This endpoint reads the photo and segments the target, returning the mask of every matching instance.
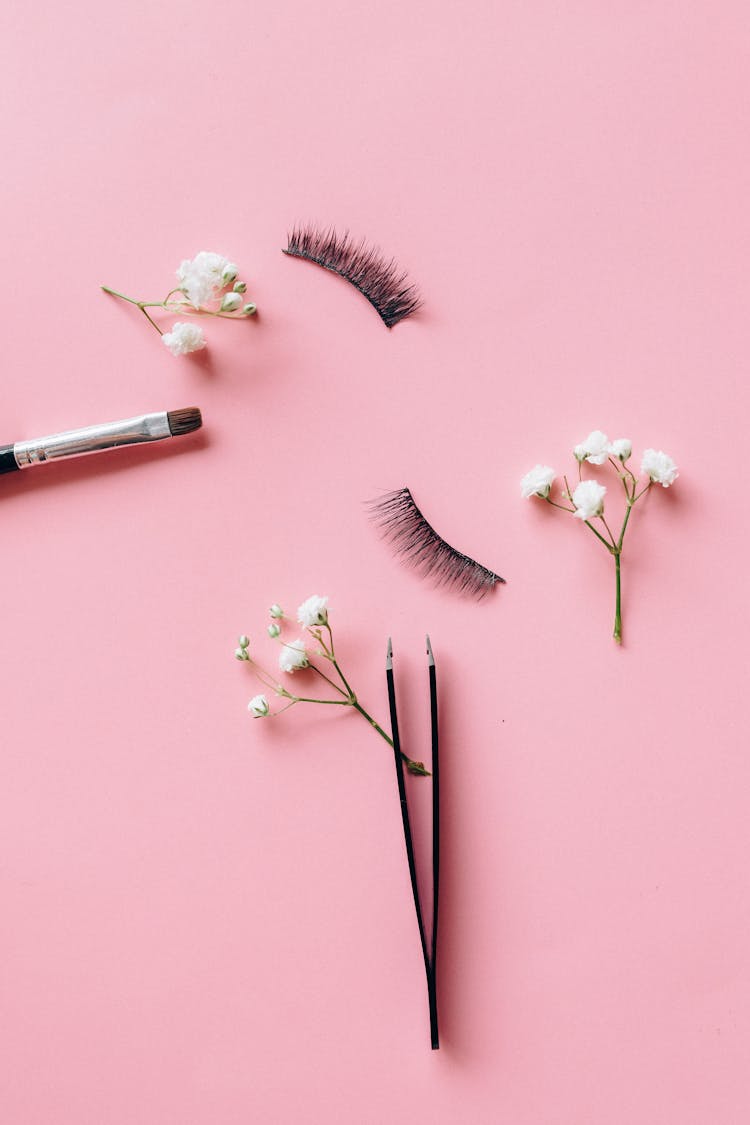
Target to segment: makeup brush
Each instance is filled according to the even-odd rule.
[[[146,414],[127,419],[90,426],[0,447],[0,474],[11,472],[45,462],[96,453],[123,446],[151,442],[184,435],[200,428],[203,422],[199,408],[192,407],[170,411]]]

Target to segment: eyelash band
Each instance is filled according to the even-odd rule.
[[[409,489],[405,487],[385,494],[368,504],[371,517],[383,533],[385,539],[393,545],[397,554],[413,565],[423,577],[434,579],[436,584],[481,598],[498,583],[505,583],[504,579],[448,544],[425,519],[415,502]]]
[[[387,260],[377,248],[368,246],[364,239],[358,242],[346,232],[340,237],[333,228],[323,231],[309,225],[294,228],[288,237],[288,246],[283,252],[288,255],[308,260],[346,279],[365,296],[377,311],[389,329],[422,306],[422,302],[416,286],[408,282],[407,275],[393,259]]]

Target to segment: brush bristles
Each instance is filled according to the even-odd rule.
[[[416,311],[422,304],[417,288],[407,280],[407,275],[393,259],[388,260],[375,248],[368,246],[365,240],[357,241],[346,232],[340,237],[333,228],[323,232],[311,225],[294,228],[288,238],[288,245],[283,253],[308,260],[346,279],[366,297],[389,328]]]
[[[371,516],[395,549],[425,577],[432,579],[436,585],[448,587],[481,598],[498,583],[504,583],[504,579],[451,546],[432,528],[416,505],[408,487],[384,495],[368,504]]]
[[[199,429],[202,425],[202,419],[200,409],[196,408],[184,408],[177,410],[167,412],[167,418],[170,431],[173,436],[181,436]]]

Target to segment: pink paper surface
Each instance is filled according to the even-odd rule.
[[[531,1125],[742,1125],[749,1121],[750,969],[748,878],[746,490],[750,8],[744,3],[673,2],[327,3],[73,4],[4,6],[0,30],[4,171],[2,179],[3,442],[145,411],[200,405],[206,428],[185,441],[1,478],[3,747],[0,756],[0,1118],[4,1125],[382,1125],[420,1122]],[[440,956],[441,1052],[430,1052],[425,989],[389,750],[353,712],[299,709],[272,724],[251,721],[245,703],[259,688],[231,655],[240,631],[261,645],[271,601],[292,609],[312,592],[329,595],[343,665],[367,707],[385,720],[384,642],[393,635],[405,748],[416,758],[428,752],[428,705],[423,633],[432,634],[441,694],[444,834]],[[576,520],[518,497],[518,478],[537,461],[569,468],[571,447],[594,427],[670,452],[682,470],[676,488],[651,494],[634,515],[624,557],[625,647],[612,645],[612,563]],[[102,282],[142,298],[165,293],[179,261],[205,247],[236,259],[261,312],[255,322],[209,324],[210,350],[198,359],[173,359],[137,311],[100,293]],[[433,590],[397,561],[366,520],[362,501],[405,483],[444,536],[509,579],[481,605]],[[423,290],[424,312],[390,332],[347,283],[279,252],[296,220],[347,227],[394,255]]]

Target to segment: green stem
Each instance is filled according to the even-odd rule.
[[[600,518],[608,533],[613,547],[617,547],[617,543],[612,532],[607,523],[606,519],[602,513]]]
[[[143,302],[132,298],[120,292],[105,286],[101,286],[102,290],[108,294],[124,300],[135,305],[144,315],[149,322],[162,337],[162,331],[146,310],[150,307],[164,308],[163,303],[157,302]]]
[[[328,647],[323,639],[321,627],[309,627],[309,631],[314,640],[320,645],[322,652],[326,659],[331,660],[333,655],[332,642],[331,644],[331,648]]]
[[[393,740],[359,703],[355,698],[352,697],[351,704],[374,728],[389,745],[393,749]],[[408,762],[409,760],[406,756],[402,754],[403,759]]]
[[[162,331],[146,310],[146,307],[143,305],[138,306],[146,318],[151,325],[156,329],[160,336],[163,335]]]
[[[622,639],[621,600],[621,553],[619,548],[614,554],[615,560],[616,584],[616,597],[615,616],[613,636],[616,643],[621,645]]]
[[[309,664],[310,668],[319,675],[335,690],[340,694],[344,695],[346,693],[319,668],[313,664]]]
[[[208,316],[216,318],[239,320],[243,320],[248,319],[245,315],[238,312],[233,313],[207,310],[203,308],[196,309],[181,305],[177,309],[173,310],[175,315],[186,316]]]
[[[351,704],[371,725],[393,749],[393,740],[359,703],[356,698],[352,697]],[[410,773],[422,776],[430,776],[429,773],[422,764],[414,761],[401,750],[400,755]]]
[[[629,496],[621,531],[613,552],[615,559],[616,585],[616,595],[615,618],[613,635],[616,643],[622,644],[621,591],[621,557],[624,538],[633,506],[638,498],[635,494],[635,487],[633,487],[633,497]]]
[[[106,286],[101,286],[101,289],[106,293],[114,296],[140,307],[141,302],[122,293]]]
[[[167,301],[159,302],[155,302],[141,301],[128,296],[107,286],[101,286],[101,289],[108,294],[112,295],[133,304],[142,309],[147,308],[167,308]]]
[[[306,702],[326,705],[343,706],[348,706],[352,705],[349,699],[338,701],[340,700],[326,700],[314,698],[302,697],[293,696],[295,702]]]
[[[627,527],[634,501],[629,501],[627,507],[619,538],[617,545],[618,550],[621,552],[625,533]]]
[[[334,656],[332,654],[331,660],[339,675],[347,691],[352,699],[356,698],[353,690],[346,679],[337,662]]]
[[[277,681],[250,657],[243,662],[248,664],[253,670],[255,674],[264,686],[278,695],[283,695],[285,690],[281,684]]]
[[[587,520],[583,522],[596,536],[604,545],[609,552],[612,553],[613,549],[612,545],[596,530],[590,521]]]
[[[272,718],[277,717],[282,714],[287,710],[294,706],[298,700],[294,699],[287,704],[278,711],[274,712],[269,711],[268,715],[265,717]]]

